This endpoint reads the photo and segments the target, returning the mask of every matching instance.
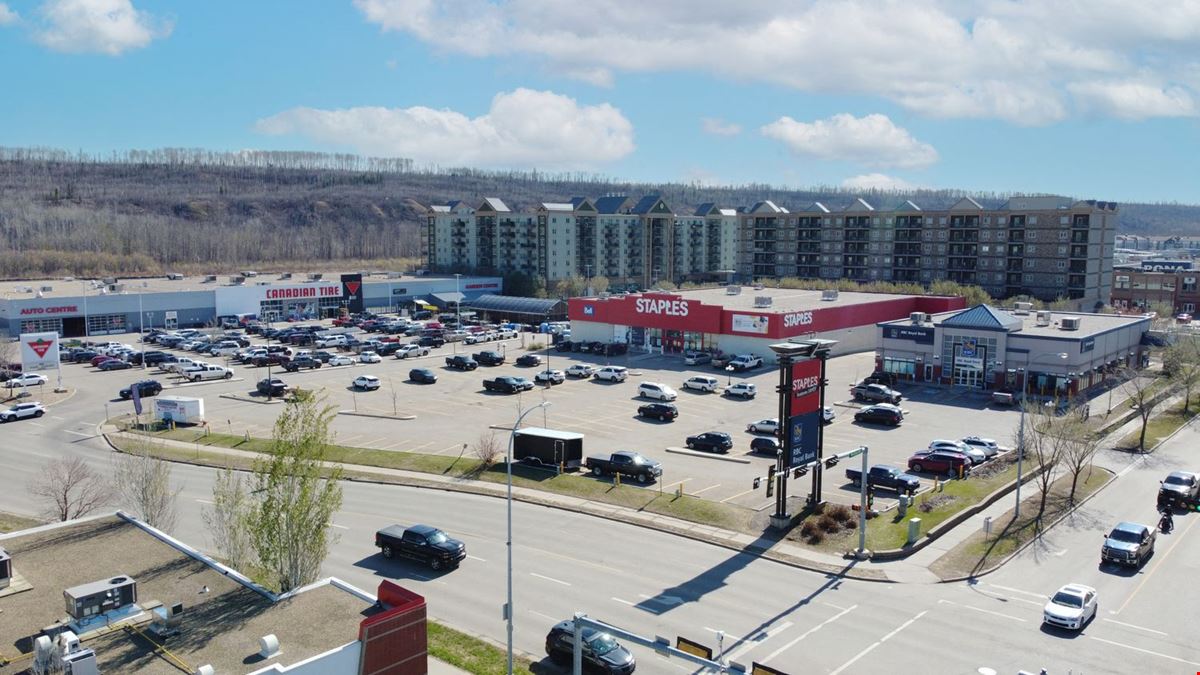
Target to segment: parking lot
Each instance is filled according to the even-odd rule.
[[[518,413],[544,400],[551,406],[529,415],[523,423],[585,434],[585,456],[630,448],[663,463],[663,480],[644,489],[674,491],[679,485],[688,494],[758,509],[772,505],[763,488],[752,490],[753,477],[764,477],[773,458],[748,451],[754,435],[746,430],[747,423],[777,416],[777,372],[769,365],[738,378],[707,365],[687,367],[679,356],[631,355],[610,357],[540,350],[552,369],[564,370],[576,363],[626,365],[631,373],[624,384],[568,378],[564,384],[511,395],[483,391],[482,380],[503,375],[533,376],[545,367],[516,367],[512,361],[527,352],[522,345],[547,337],[526,333],[515,339],[472,345],[450,343],[426,356],[404,359],[386,358],[380,363],[322,368],[289,373],[276,366],[270,372],[292,386],[321,391],[336,409],[384,416],[338,415],[333,425],[339,443],[394,451],[457,455],[486,434],[495,433],[503,443]],[[838,416],[825,430],[825,454],[870,446],[872,464],[885,463],[904,467],[910,454],[933,439],[980,435],[1009,446],[1018,415],[1012,411],[991,409],[979,393],[924,387],[905,387],[905,423],[896,428],[861,425],[852,420],[859,405],[847,400],[850,386],[873,371],[873,354],[863,353],[830,360],[827,400]],[[233,364],[234,378],[191,384],[152,368],[100,372],[86,364],[64,365],[63,376],[69,386],[111,391],[110,415],[131,412],[132,403],[115,398],[117,389],[149,376],[163,383],[166,394],[204,397],[208,421],[215,431],[268,437],[279,406],[264,405],[251,393],[269,369]],[[636,416],[638,382],[661,382],[678,390],[679,417],[670,423],[643,419]],[[729,382],[748,381],[758,385],[758,398],[744,400],[681,389],[682,382],[693,374],[715,375],[723,387]],[[725,431],[734,438],[734,449],[725,457],[683,452],[686,436],[706,431]],[[505,352],[506,364],[464,372],[444,367],[445,357],[457,353],[473,353],[487,349]],[[858,465],[853,460],[830,472],[825,481],[825,498],[836,502],[857,503],[858,491],[843,479],[844,467]],[[417,367],[433,369],[438,383],[424,386],[407,381],[408,371]],[[350,382],[363,373],[379,377],[382,386],[374,392],[354,391]],[[807,494],[808,478],[792,486],[791,495]],[[136,345],[136,334],[105,338]],[[875,504],[886,507],[891,493],[880,490]],[[224,358],[206,358],[209,363],[226,363]]]

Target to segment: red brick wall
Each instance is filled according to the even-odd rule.
[[[428,672],[427,659],[426,606],[423,597],[386,580],[379,585],[377,597],[387,610],[363,620],[360,625],[359,639],[363,646],[359,675],[423,675]]]

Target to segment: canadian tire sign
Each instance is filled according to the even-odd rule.
[[[20,335],[20,352],[23,371],[27,373],[31,372],[59,368],[59,336],[57,332],[43,332],[41,333],[26,333]]]

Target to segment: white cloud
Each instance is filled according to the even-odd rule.
[[[20,18],[17,12],[8,7],[7,4],[0,2],[0,26],[10,25],[16,23]]]
[[[574,99],[553,92],[522,89],[496,94],[487,113],[473,119],[453,110],[437,110],[421,106],[406,108],[364,107],[330,110],[297,107],[258,121],[255,127],[259,132],[274,135],[301,135],[318,142],[350,147],[363,154],[397,156],[435,164],[507,167],[588,168],[623,158],[635,149],[632,124],[619,110],[609,104],[579,105]]]
[[[1123,81],[1119,82],[1086,82],[1069,84],[1068,88],[1083,109],[1099,114],[1133,120],[1151,117],[1176,116],[1192,116],[1196,114],[1196,107],[1191,94],[1181,86],[1165,87],[1145,82]]]
[[[847,178],[841,182],[841,187],[850,190],[866,190],[901,191],[915,189],[917,186],[910,182],[900,178],[879,173],[868,173]]]
[[[1184,88],[1193,99],[1196,86],[1171,80],[1200,59],[1200,3],[1193,0],[972,0],[811,0],[783,3],[772,0],[647,2],[643,0],[595,0],[585,3],[538,0],[354,0],[365,19],[385,31],[409,34],[441,51],[481,57],[533,56],[546,62],[552,71],[608,87],[621,72],[699,71],[740,81],[770,82],[808,92],[877,95],[932,117],[991,117],[1024,125],[1052,123],[1082,108],[1095,112],[1094,96],[1075,97],[1070,84],[1131,80]],[[1139,116],[1180,115],[1179,95],[1140,96]]]
[[[706,117],[702,119],[702,127],[704,131],[709,134],[723,136],[734,136],[739,135],[742,131],[742,127],[736,123],[728,122],[718,118],[712,118]]]
[[[45,26],[35,33],[35,38],[44,45],[57,51],[76,53],[96,52],[111,55],[118,55],[127,50],[145,47],[154,39],[169,36],[173,27],[171,23],[134,8],[131,0],[46,0],[40,10]]]
[[[911,168],[925,168],[938,160],[938,153],[931,145],[917,141],[908,131],[895,125],[886,115],[873,114],[858,118],[842,112],[827,119],[807,123],[785,116],[761,128],[763,136],[783,142],[793,153],[829,160],[841,160],[869,166]]]

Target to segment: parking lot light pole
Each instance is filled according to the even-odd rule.
[[[513,560],[512,549],[513,545],[512,536],[512,468],[515,433],[525,416],[539,408],[545,408],[551,406],[549,401],[542,402],[526,410],[519,415],[510,433],[506,458],[507,500],[507,537],[506,541],[507,559],[507,601],[504,607],[504,616],[507,622],[506,628],[507,634],[507,671],[509,675],[513,673]]]
[[[1044,354],[1027,362],[1021,380],[1020,417],[1018,437],[1017,474],[1015,493],[1016,497],[1013,520],[1018,520],[1020,511],[1020,498],[1022,479],[1023,458],[1025,442],[1026,394],[1028,387],[1029,366],[1035,363],[1042,358],[1051,357],[1065,360],[1069,356],[1065,351],[1053,354]]]
[[[855,558],[861,560],[866,558],[866,525],[868,502],[868,490],[869,474],[868,461],[869,451],[866,446],[861,446],[856,452],[861,453],[862,458],[860,488],[859,543]],[[905,495],[901,494],[899,498],[906,499]]]

